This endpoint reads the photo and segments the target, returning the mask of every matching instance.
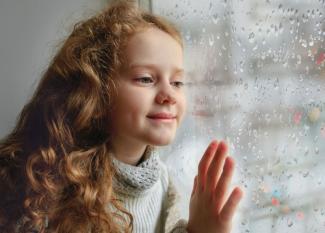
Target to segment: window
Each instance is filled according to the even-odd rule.
[[[234,232],[267,233],[293,232],[297,233],[324,232],[325,228],[325,58],[325,4],[324,0],[295,1],[251,0],[196,1],[192,0],[177,1],[167,0],[154,0],[151,5],[152,11],[170,19],[180,28],[184,38],[187,75],[192,82],[188,96],[188,113],[173,145],[164,149],[164,159],[169,165],[184,198],[182,204],[183,216],[187,219],[189,198],[198,162],[211,139],[227,139],[230,149],[229,153],[235,158],[237,165],[234,183],[241,186],[245,192],[245,197],[241,203],[234,224]]]

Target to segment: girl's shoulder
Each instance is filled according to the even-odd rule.
[[[175,232],[184,233],[188,233],[185,229],[187,222],[186,220],[181,219],[180,208],[180,201],[181,197],[176,187],[172,177],[169,174],[167,166],[166,166],[162,161],[161,170],[162,175],[161,175],[165,188],[164,186],[165,192],[165,196],[163,204],[163,212],[162,216],[163,224],[163,232],[166,233]]]

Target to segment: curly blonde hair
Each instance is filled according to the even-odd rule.
[[[114,89],[114,80],[123,62],[123,49],[130,37],[135,33],[150,27],[156,27],[169,34],[182,45],[181,35],[174,26],[163,19],[147,12],[139,10],[134,3],[119,1],[90,18],[76,24],[72,32],[62,45],[42,77],[32,97],[22,110],[18,118],[15,129],[0,141],[0,233],[19,232],[48,232],[67,233],[132,232],[132,215],[126,211],[112,187],[114,172],[108,152],[108,142],[112,136],[106,126],[110,124],[109,113],[111,102],[111,94]]]

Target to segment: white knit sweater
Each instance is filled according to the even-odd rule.
[[[119,197],[123,202],[125,207],[133,217],[133,233],[186,233],[186,220],[180,219],[178,207],[179,196],[168,174],[168,171],[166,167],[159,158],[158,152],[154,149],[148,149],[145,153],[145,160],[136,166],[132,166],[124,163],[116,159],[112,155],[112,161],[117,173],[113,186]]]

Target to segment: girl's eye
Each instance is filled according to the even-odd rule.
[[[140,77],[142,78],[137,78],[136,80],[141,82],[144,83],[148,83],[152,81],[152,78],[150,77]],[[142,82],[143,81],[145,82]]]
[[[140,77],[142,78],[137,78],[136,81],[143,83],[152,83],[153,81],[154,80],[150,77]],[[185,85],[183,82],[179,81],[176,81],[171,83],[175,84],[173,85],[176,86],[178,88],[180,88]]]
[[[179,81],[175,81],[177,82],[174,82],[176,87],[180,88],[185,85],[184,84],[184,83]]]

